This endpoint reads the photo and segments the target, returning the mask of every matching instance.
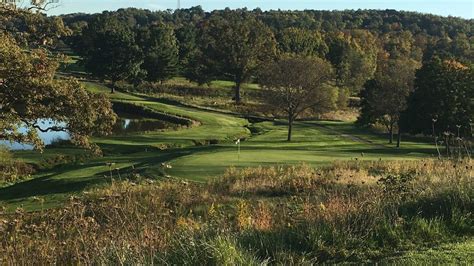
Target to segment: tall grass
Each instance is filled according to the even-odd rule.
[[[305,165],[286,167],[265,167],[241,170],[231,169],[223,176],[206,184],[199,184],[176,180],[134,183],[129,181],[115,182],[109,187],[87,192],[80,197],[74,198],[63,208],[34,213],[26,213],[20,210],[13,214],[3,214],[0,219],[0,263],[19,264],[34,261],[40,264],[104,263],[111,264],[180,264],[223,265],[238,264],[249,265],[273,263],[284,264],[304,264],[347,261],[358,262],[376,261],[401,252],[436,246],[474,236],[473,165],[470,161],[460,162],[426,160],[413,162],[343,162],[317,169]]]

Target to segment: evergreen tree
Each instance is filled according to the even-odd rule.
[[[135,36],[132,30],[115,16],[106,14],[96,18],[87,28],[83,30],[83,37],[88,44],[81,52],[84,58],[86,69],[98,78],[109,79],[112,83],[112,94],[114,91],[114,83],[121,80],[130,80],[136,77],[141,72],[140,67],[143,62],[142,55],[140,49],[135,42]]]
[[[146,73],[146,81],[163,81],[173,77],[177,74],[178,62],[178,44],[172,27],[163,23],[159,23],[154,25],[142,32],[143,36],[140,38],[141,46],[143,50],[144,62],[142,66]]]
[[[435,120],[435,134],[438,135],[445,132],[457,133],[457,126],[460,126],[460,134],[463,136],[471,136],[472,132],[471,123],[474,119],[474,73],[472,65],[465,65],[453,60],[443,60],[438,57],[434,57],[431,61],[425,63],[421,69],[416,73],[415,88],[408,101],[408,107],[402,118],[403,126],[408,132],[416,134],[421,133],[428,135],[433,133],[433,123]]]

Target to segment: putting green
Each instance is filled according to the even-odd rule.
[[[173,176],[203,181],[224,172],[227,167],[253,167],[263,165],[278,165],[305,163],[313,165],[327,164],[339,160],[409,160],[427,156],[431,153],[430,145],[412,143],[408,146],[397,149],[383,145],[384,139],[380,139],[365,140],[363,135],[357,137],[338,132],[333,129],[327,128],[325,122],[299,122],[295,124],[292,142],[286,142],[287,127],[282,123],[265,122],[255,125],[267,132],[242,142],[239,154],[237,145],[224,145],[175,159],[169,162],[174,167],[166,172]],[[343,130],[348,124],[340,122],[341,123],[331,123],[334,128]]]

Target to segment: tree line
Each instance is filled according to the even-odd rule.
[[[151,11],[131,8],[97,14],[74,14],[57,17],[47,17],[41,14],[15,10],[11,15],[2,17],[2,28],[20,48],[53,50],[58,43],[65,43],[81,56],[86,71],[105,81],[110,81],[113,93],[117,81],[126,81],[135,85],[145,82],[161,82],[179,75],[203,85],[217,79],[235,81],[235,103],[242,101],[241,84],[254,81],[261,85],[265,101],[274,108],[276,115],[285,114],[289,122],[288,140],[291,140],[292,122],[309,109],[316,113],[335,108],[335,102],[351,95],[361,97],[361,114],[357,123],[362,126],[378,123],[386,127],[392,143],[396,130],[399,144],[402,132],[442,135],[446,132],[459,132],[457,137],[470,136],[472,119],[472,67],[473,53],[471,48],[474,40],[472,33],[473,20],[390,10],[324,11],[269,11],[240,9],[234,10],[228,9],[205,12],[199,7],[169,11]]]
[[[127,80],[135,84],[144,81],[161,82],[179,74],[202,85],[216,79],[235,81],[235,103],[241,102],[241,84],[250,81],[259,83],[267,94],[266,102],[275,107],[276,113],[285,114],[289,122],[288,140],[291,139],[292,122],[307,109],[323,112],[333,108],[336,97],[361,96],[361,113],[357,124],[364,126],[378,123],[386,127],[391,144],[396,133],[399,147],[402,132],[433,134],[437,135],[447,131],[452,132],[455,125],[463,127],[459,134],[466,136],[471,135],[472,105],[473,20],[391,10],[323,11],[269,11],[240,9],[234,10],[228,9],[206,12],[199,7],[173,11],[152,11],[137,9],[125,9],[93,15],[73,14],[61,17],[74,32],[66,41],[82,56],[87,70],[98,77],[112,81]],[[431,122],[437,120],[438,129],[433,132]],[[458,78],[454,84],[447,81],[452,75]],[[431,67],[437,71],[427,71]]]
[[[144,81],[162,81],[179,74],[193,81],[203,84],[217,78],[231,80],[236,83],[235,101],[240,101],[240,84],[256,78],[256,71],[263,62],[276,58],[283,54],[294,54],[320,57],[330,62],[334,68],[338,87],[348,90],[353,94],[359,92],[365,82],[375,74],[377,56],[381,49],[394,58],[412,59],[420,63],[424,57],[439,55],[453,57],[462,62],[472,62],[473,54],[471,47],[474,41],[472,34],[473,21],[464,19],[390,10],[381,11],[369,10],[345,11],[268,11],[239,9],[235,10],[228,9],[206,12],[200,6],[172,11],[151,11],[132,8],[98,14],[72,14],[61,17],[74,34],[66,40],[83,58],[88,70],[96,75],[113,81],[123,79],[135,82]],[[118,69],[111,67],[119,65]]]

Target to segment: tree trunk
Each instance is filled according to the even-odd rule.
[[[293,119],[292,115],[289,115],[288,120],[288,134],[287,141],[289,142],[291,141],[292,133]]]
[[[392,144],[393,142],[394,135],[393,132],[393,123],[391,123],[389,129],[389,144]]]
[[[241,86],[241,81],[237,81],[236,83],[235,90],[235,97],[234,95],[235,102],[236,104],[240,104],[241,102],[241,96],[240,92]]]
[[[399,148],[400,148],[401,140],[401,129],[399,124],[398,128],[397,141],[397,143],[396,147]]]
[[[446,154],[448,158],[450,157],[451,153],[451,151],[449,141],[449,136],[447,136],[446,135],[445,140]]]
[[[109,93],[114,94],[115,92],[116,81],[112,81],[111,88],[111,92]]]

